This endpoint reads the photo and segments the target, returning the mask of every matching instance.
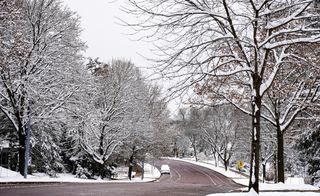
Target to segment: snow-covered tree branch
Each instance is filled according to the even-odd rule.
[[[221,0],[215,1],[211,0],[199,1],[188,0],[180,1],[151,1],[128,0],[128,6],[124,8],[125,12],[136,17],[136,21],[126,21],[126,25],[132,27],[134,31],[143,31],[142,39],[154,41],[159,59],[154,60],[156,70],[163,76],[169,79],[173,78],[177,81],[172,92],[176,94],[183,95],[195,86],[197,94],[215,102],[212,98],[226,98],[230,101],[240,106],[237,102],[241,101],[245,111],[251,107],[252,125],[252,147],[251,178],[249,188],[254,188],[258,193],[259,189],[258,185],[260,150],[260,125],[262,104],[266,93],[272,85],[279,72],[288,62],[292,62],[291,55],[300,55],[292,51],[295,46],[306,44],[319,44],[320,29],[316,24],[320,14],[314,8],[311,0],[286,1],[284,2],[264,0],[253,1],[249,0],[233,1]]]

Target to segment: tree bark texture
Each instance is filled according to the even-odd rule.
[[[224,161],[223,159],[225,171],[227,171],[228,170],[229,160],[227,157],[227,152],[225,149],[224,156]]]
[[[284,139],[282,131],[281,132],[280,127],[277,127],[277,161],[277,182],[281,182],[283,183],[285,182],[285,178],[284,171],[285,173],[284,162]]]
[[[192,145],[194,153],[195,161],[197,162],[198,161],[196,149],[196,142],[195,144],[196,141],[194,136],[193,138],[193,144]]]
[[[277,153],[275,153],[274,156],[274,183],[277,183],[278,181],[278,177],[277,179],[278,174],[276,173],[278,173],[277,166]]]
[[[256,94],[252,96],[252,145],[250,167],[250,168],[249,191],[252,187],[258,194],[259,192],[259,183],[260,151],[260,143],[261,121],[261,112],[262,98],[260,94],[260,90],[261,84],[262,81],[260,76],[256,73],[252,75],[253,79],[253,89],[255,93]]]
[[[132,178],[133,165],[134,157],[135,149],[135,145],[132,149],[132,153],[129,159],[129,163],[128,176],[129,180],[133,179]]]
[[[20,127],[18,132],[19,140],[19,147],[18,151],[19,157],[19,172],[22,176],[24,175],[25,155],[26,150],[25,149],[25,140],[26,138],[24,133],[24,129],[21,127]]]
[[[263,163],[262,166],[262,168],[263,172],[262,170],[263,174],[263,184],[265,182],[266,176],[266,164]]]

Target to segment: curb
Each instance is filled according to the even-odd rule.
[[[22,181],[18,181],[16,182],[0,182],[0,187],[3,185],[18,185],[22,184],[20,185],[27,184],[56,184],[69,183],[73,183],[71,182],[49,182],[51,181],[45,182],[38,181],[40,182],[38,182],[34,181],[36,182],[28,181],[24,182]]]
[[[96,181],[88,182],[71,182],[65,181],[67,182],[61,181],[25,181],[7,182],[0,182],[0,188],[5,186],[8,187],[18,185],[44,185],[65,184],[103,184],[120,183],[153,183],[159,179],[160,178],[154,178],[154,179],[147,181],[139,181],[133,182],[135,181],[128,182],[130,181],[123,182],[116,180],[112,180],[104,182],[94,182]]]

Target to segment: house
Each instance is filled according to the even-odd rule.
[[[10,148],[9,141],[5,140],[1,140],[3,141],[0,141],[0,166],[4,167],[9,168],[9,162]]]

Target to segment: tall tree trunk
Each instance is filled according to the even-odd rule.
[[[106,172],[104,166],[104,164],[100,164],[99,162],[100,173],[101,179],[104,179],[106,176]]]
[[[26,138],[24,133],[24,129],[21,127],[20,127],[18,132],[19,142],[18,155],[19,153],[19,172],[23,177],[24,173],[25,157],[25,152],[26,154],[25,147],[25,142]]]
[[[259,192],[259,177],[260,153],[260,115],[255,114],[258,115],[254,118],[256,121],[256,123],[254,123],[253,129],[252,146],[251,164],[250,175],[251,176],[249,184],[249,189],[253,188],[258,194]],[[255,112],[258,113],[259,113],[259,111]],[[251,177],[253,176],[254,178]]]
[[[283,130],[281,130],[280,121],[280,104],[279,100],[276,100],[275,103],[275,115],[276,115],[275,119],[276,123],[277,139],[277,173],[276,178],[277,176],[277,182],[281,182],[283,183],[285,182],[284,167],[284,143]]]
[[[174,144],[174,148],[173,151],[174,157],[178,157],[179,155],[178,154],[178,150],[177,143],[175,140]]]
[[[260,145],[261,117],[261,106],[262,98],[260,94],[260,88],[262,80],[258,73],[256,73],[252,75],[253,79],[253,86],[255,93],[252,97],[252,139],[250,167],[250,168],[249,191],[252,187],[258,194],[259,192],[259,182],[260,150]]]
[[[283,133],[280,129],[280,126],[277,126],[277,176],[278,176],[276,181],[284,183],[285,181],[285,177],[284,172],[285,174],[284,167],[284,142]]]
[[[197,157],[196,146],[194,142],[193,145],[192,144],[194,153],[195,160],[197,163],[198,159]]]
[[[266,174],[266,164],[264,163],[262,164],[263,178],[263,184],[265,182]]]
[[[278,181],[278,176],[277,178],[278,174],[276,173],[278,173],[277,166],[277,159],[278,161],[277,157],[277,153],[274,153],[274,183],[277,183]]]
[[[226,172],[228,169],[228,161],[226,160],[224,160],[224,168]]]
[[[142,161],[142,165],[141,176],[142,181],[144,178],[144,158]]]
[[[227,153],[225,149],[224,156],[224,158],[223,159],[225,171],[227,171],[229,163],[229,161],[227,157]]]
[[[135,146],[133,146],[132,151],[132,153],[129,159],[129,163],[128,176],[129,180],[133,179],[132,178],[133,164],[134,157],[135,151]]]
[[[105,139],[104,135],[105,127],[107,126],[103,126],[101,134],[99,140],[99,153],[102,157],[104,153],[103,147],[104,149],[104,137]],[[105,171],[104,164],[99,164],[100,170],[100,175],[103,180],[106,176]]]

